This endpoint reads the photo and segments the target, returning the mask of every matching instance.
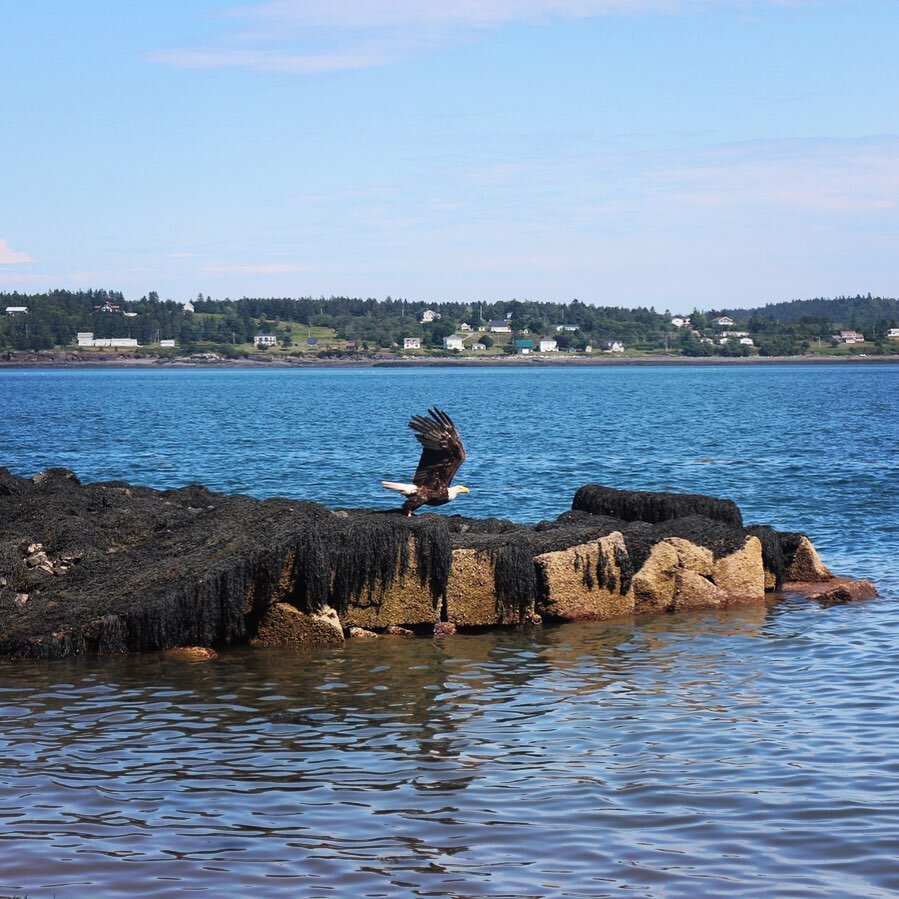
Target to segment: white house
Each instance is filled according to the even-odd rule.
[[[165,347],[174,348],[176,345],[176,341],[173,339],[163,339],[159,341],[160,347]]]
[[[417,337],[405,337],[403,340],[403,350],[417,350],[421,348],[421,339]]]
[[[428,309],[423,312],[421,320],[422,324],[430,323],[441,319],[441,314],[433,310]]]
[[[472,326],[468,323],[464,322],[459,325],[458,330],[462,332],[468,332],[472,331]]]
[[[690,318],[683,316],[674,316],[670,318],[670,323],[676,327],[680,328],[690,324]]]
[[[592,353],[593,350],[592,345],[587,344],[584,349],[584,353]]]
[[[578,325],[574,324],[562,324],[555,327],[557,333],[562,331],[569,332],[574,332],[578,330]]]
[[[850,344],[861,343],[865,340],[864,335],[852,330],[844,330],[832,338],[835,343],[842,344]]]
[[[732,327],[736,324],[734,320],[727,316],[720,316],[712,319],[711,324],[716,328]]]
[[[487,330],[494,333],[511,333],[512,329],[510,320],[489,320]]]
[[[611,340],[606,343],[606,348],[607,352],[616,353],[622,353],[626,350],[622,341],[616,340]]]
[[[7,306],[5,310],[7,315],[28,314],[28,306]]]
[[[102,304],[93,307],[93,313],[121,313],[122,310],[120,305],[107,301]]]
[[[556,352],[558,348],[556,340],[544,338],[539,340],[538,345],[538,351],[542,353],[547,352]]]
[[[483,351],[487,349],[486,345],[480,342],[476,342],[471,345],[471,349],[474,351]]]
[[[183,309],[185,313],[194,313],[195,309],[194,305],[190,302],[183,303]]]
[[[258,347],[261,346],[274,346],[277,342],[277,337],[274,335],[266,335],[260,334],[254,336],[254,345]]]
[[[464,350],[464,345],[462,339],[459,335],[454,334],[443,338],[443,347],[447,350]]]
[[[892,339],[899,339],[899,328],[889,328],[886,333],[886,337]]]
[[[747,346],[754,346],[753,339],[747,336],[739,337],[739,344]]]
[[[138,340],[131,338],[94,338],[92,332],[80,332],[77,336],[78,347],[116,347],[120,348],[129,347],[138,347]]]

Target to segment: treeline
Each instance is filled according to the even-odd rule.
[[[199,300],[193,303],[197,312],[227,314],[232,311],[242,318],[248,316],[261,322],[277,320],[334,329],[341,339],[364,341],[371,345],[386,347],[401,344],[404,337],[419,337],[432,346],[441,346],[443,338],[454,333],[463,322],[477,330],[492,320],[505,320],[509,314],[514,328],[538,336],[556,334],[556,326],[575,325],[578,329],[576,338],[562,338],[562,342],[621,339],[630,345],[642,343],[658,345],[671,328],[668,317],[652,310],[589,306],[576,300],[563,304],[511,300],[493,303],[427,303],[388,298],[384,300],[332,297],[328,299],[241,299],[237,301]],[[421,323],[425,310],[437,312],[441,318],[431,323]]]
[[[45,349],[72,344],[78,331],[92,331],[97,338],[132,337],[143,345],[173,338],[183,350],[197,345],[246,346],[258,332],[276,334],[282,347],[290,347],[310,327],[326,328],[362,349],[395,348],[407,337],[420,337],[424,347],[441,348],[443,338],[456,332],[464,322],[474,330],[483,330],[491,320],[509,321],[515,336],[554,337],[561,349],[604,348],[608,341],[621,341],[627,348],[651,352],[666,351],[691,355],[793,355],[828,344],[832,335],[841,328],[861,331],[884,351],[894,350],[893,341],[883,341],[888,330],[899,323],[899,300],[867,297],[806,300],[775,304],[760,308],[690,313],[691,327],[675,328],[669,312],[659,313],[654,309],[593,306],[574,300],[568,303],[526,301],[422,303],[388,297],[384,300],[341,297],[319,298],[251,298],[215,300],[199,294],[192,302],[194,313],[187,311],[182,303],[161,299],[154,291],[135,301],[126,301],[120,292],[103,290],[55,291],[40,294],[0,293],[0,349]],[[735,329],[751,336],[753,348],[734,340],[721,344],[722,329],[713,326],[713,318],[724,313],[735,320]],[[7,306],[28,306],[28,315],[1,315]],[[426,309],[439,315],[433,322],[422,323]],[[115,304],[121,312],[97,311],[105,303]]]
[[[899,299],[874,297],[869,293],[864,296],[859,294],[853,297],[842,296],[830,299],[818,298],[768,304],[758,309],[731,309],[724,312],[734,318],[747,319],[754,315],[760,315],[778,322],[798,322],[809,317],[828,320],[835,327],[862,332],[875,328],[881,323],[899,319]]]
[[[137,301],[126,301],[120,292],[103,290],[68,291],[57,290],[40,294],[0,293],[0,315],[9,306],[28,306],[28,315],[0,316],[0,347],[15,349],[47,349],[71,344],[78,332],[91,332],[98,338],[136,338],[140,344],[156,343],[160,340],[174,339],[183,345],[205,342],[225,344],[250,342],[258,329],[250,315],[240,316],[233,311],[223,317],[208,318],[187,313],[182,303],[169,300],[161,301],[155,291]],[[106,303],[111,303],[134,315],[94,311]]]

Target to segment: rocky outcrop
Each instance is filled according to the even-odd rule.
[[[344,637],[386,633],[448,635],[464,629],[654,614],[765,602],[765,592],[787,580],[831,586],[814,592],[823,604],[860,598],[870,591],[854,582],[835,582],[806,537],[759,526],[744,528],[739,510],[729,501],[706,497],[630,493],[592,485],[580,489],[573,510],[532,527],[502,520],[426,514],[413,517],[364,510],[329,510],[315,503],[215,494],[197,485],[164,492],[118,482],[82,485],[74,473],[58,468],[24,479],[0,468],[0,652],[1,656],[55,658],[70,655],[220,647],[238,643],[269,647],[343,643]]]

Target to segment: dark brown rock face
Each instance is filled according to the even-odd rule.
[[[258,646],[339,643],[351,627],[377,632],[447,633],[462,628],[615,617],[721,607],[740,602],[758,602],[788,574],[823,580],[830,577],[807,538],[762,527],[743,528],[739,511],[731,502],[712,498],[628,493],[590,485],[577,493],[599,509],[617,508],[626,518],[579,508],[536,526],[426,514],[413,517],[363,510],[332,511],[316,503],[215,494],[198,485],[163,492],[119,482],[84,484],[65,469],[51,469],[27,480],[0,468],[0,656],[56,658],[74,654],[136,652],[247,643]]]

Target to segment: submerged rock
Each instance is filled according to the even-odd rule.
[[[833,579],[806,537],[759,526],[744,528],[739,510],[732,502],[708,497],[636,493],[589,485],[578,491],[573,510],[532,527],[502,520],[421,514],[413,518],[363,509],[332,511],[315,503],[217,494],[196,485],[163,492],[119,482],[83,484],[66,469],[51,469],[27,480],[0,468],[0,652],[1,656],[54,658],[81,653],[103,654],[221,646],[240,643],[271,647],[343,643],[345,633],[454,633],[456,629],[655,614],[765,601],[765,593],[786,581],[827,584]],[[866,592],[858,587],[846,587],[851,599]],[[821,602],[844,601],[835,584],[835,593]]]

